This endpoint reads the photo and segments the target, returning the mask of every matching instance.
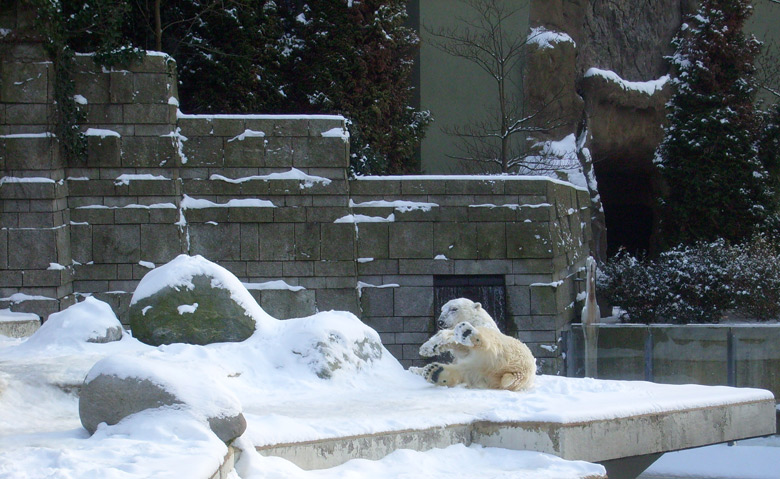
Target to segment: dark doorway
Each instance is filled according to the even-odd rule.
[[[505,279],[503,275],[439,275],[434,277],[434,313],[436,318],[440,314],[441,308],[448,300],[464,297],[481,304],[484,309],[493,317],[502,332],[506,333],[506,294]]]

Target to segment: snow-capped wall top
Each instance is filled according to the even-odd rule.
[[[657,79],[643,82],[633,82],[622,79],[619,75],[612,71],[595,68],[591,68],[584,73],[584,78],[595,76],[599,76],[604,78],[619,85],[625,90],[637,91],[651,95],[657,91],[662,90],[665,85],[670,79],[669,75],[665,75]]]

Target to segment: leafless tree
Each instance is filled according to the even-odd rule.
[[[523,24],[518,14],[522,8],[515,1],[511,7],[503,0],[458,0],[469,8],[471,15],[458,17],[456,26],[433,29],[426,26],[432,46],[452,56],[464,59],[478,67],[491,79],[495,89],[495,102],[486,106],[482,118],[475,113],[473,120],[463,125],[442,128],[444,132],[457,138],[456,146],[460,153],[449,157],[472,165],[477,164],[486,172],[534,172],[551,171],[572,165],[576,160],[562,158],[551,153],[550,143],[534,141],[533,137],[550,131],[565,124],[560,118],[550,118],[548,111],[561,94],[553,95],[549,103],[529,108],[525,99],[522,75],[529,43],[534,37],[511,30],[511,25]]]

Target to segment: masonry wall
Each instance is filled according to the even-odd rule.
[[[510,332],[527,342],[549,373],[561,370],[558,340],[574,316],[590,231],[587,192],[546,178],[492,177],[410,177],[348,178],[349,145],[343,118],[336,116],[197,116],[178,113],[175,67],[167,56],[152,55],[127,70],[106,71],[94,65],[90,56],[79,57],[76,89],[87,120],[82,126],[88,140],[88,155],[82,164],[64,164],[51,129],[52,66],[34,45],[3,46],[2,56],[0,136],[0,200],[0,307],[47,316],[90,294],[109,302],[124,322],[134,287],[146,272],[182,253],[202,255],[235,273],[270,314],[283,319],[331,309],[350,310],[380,332],[388,349],[407,366],[421,362],[416,351],[434,330],[433,284],[436,274],[501,275],[505,279]]]

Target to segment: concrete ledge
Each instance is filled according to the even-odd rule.
[[[529,450],[552,454],[568,460],[583,460],[591,462],[611,462],[619,465],[620,461],[630,461],[640,456],[650,457],[645,467],[664,452],[771,434],[775,433],[775,402],[771,399],[705,407],[658,412],[658,413],[582,422],[501,422],[483,421],[417,430],[406,430],[310,441],[262,446],[256,449],[263,455],[283,457],[304,469],[315,469],[333,467],[355,458],[378,459],[397,449],[407,448],[421,451],[461,443],[468,445],[472,443],[515,450]]]
[[[17,313],[6,310],[0,310],[0,335],[15,338],[22,338],[30,336],[38,330],[41,324],[40,319],[37,315],[30,313]]]

